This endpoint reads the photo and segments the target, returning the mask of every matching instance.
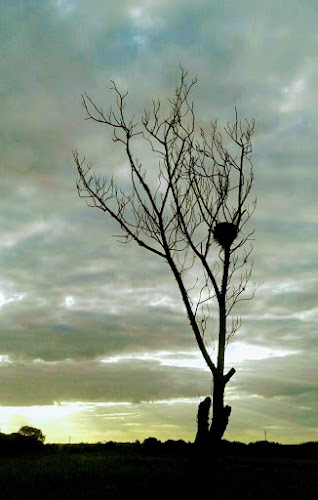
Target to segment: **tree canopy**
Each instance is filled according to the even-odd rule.
[[[30,437],[36,439],[36,440],[42,442],[43,444],[45,440],[45,436],[40,429],[35,428],[30,426],[22,426],[17,433],[23,436]]]

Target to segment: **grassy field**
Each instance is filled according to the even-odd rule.
[[[190,494],[196,497],[201,494],[208,498],[227,499],[239,498],[260,500],[265,499],[270,500],[286,498],[316,499],[318,494],[318,465],[316,459],[273,457],[228,456],[220,458],[216,464],[202,468],[197,459],[189,458],[186,454],[178,452],[162,452],[156,453],[143,450],[121,448],[112,450],[93,450],[87,451],[62,447],[53,451],[45,451],[31,455],[9,456],[1,456],[0,475],[0,498],[9,500],[26,498],[57,499],[85,498],[92,499],[162,498],[166,500],[186,497]]]

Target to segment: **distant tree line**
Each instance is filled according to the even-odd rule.
[[[169,439],[163,442],[154,437],[147,437],[142,443],[137,439],[134,443],[128,442],[124,443],[111,441],[95,443],[59,444],[48,444],[44,446],[45,436],[41,430],[30,426],[22,426],[17,433],[5,434],[0,432],[0,455],[21,454],[45,450],[46,453],[63,453],[80,454],[93,452],[120,455],[140,453],[161,455],[162,454],[181,454],[185,457],[192,456],[192,452],[196,450],[195,444],[180,439],[176,440]],[[292,445],[284,445],[276,442],[260,441],[247,444],[241,442],[222,440],[220,446],[220,456],[252,456],[275,457],[302,457],[318,459],[318,442],[308,442]]]

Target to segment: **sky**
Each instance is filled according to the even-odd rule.
[[[109,80],[114,80],[122,91],[129,90],[127,110],[138,114],[158,96],[164,102],[174,91],[180,75],[179,64],[199,79],[192,92],[197,120],[204,125],[217,118],[220,124],[233,120],[235,107],[242,118],[255,119],[256,127],[253,139],[254,189],[258,202],[252,221],[255,228],[253,281],[262,282],[254,298],[238,310],[243,324],[227,347],[226,365],[237,369],[226,390],[226,403],[233,407],[225,439],[247,442],[266,439],[286,444],[318,440],[318,334],[317,277],[318,215],[317,205],[318,161],[318,5],[316,0],[299,1],[197,0],[194,4],[188,0],[89,0],[2,0],[0,23],[0,173],[0,430],[5,433],[16,432],[23,424],[41,428],[48,442],[141,441],[147,437],[191,441],[195,438],[197,405],[211,392],[211,375],[199,353],[173,278],[165,262],[134,244],[124,245],[117,242],[118,227],[99,210],[87,207],[76,191],[77,174],[71,153],[75,149],[93,163],[97,173],[123,180],[128,167],[124,151],[112,142],[110,129],[86,120],[80,94],[85,91],[107,110],[114,102]],[[142,162],[142,145],[138,153]]]

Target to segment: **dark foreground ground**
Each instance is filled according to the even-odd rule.
[[[165,500],[186,498],[191,494],[193,498],[234,499],[274,500],[278,499],[299,498],[303,500],[318,498],[318,461],[312,452],[306,457],[304,453],[293,457],[292,449],[287,453],[259,453],[263,450],[245,450],[243,454],[229,450],[220,457],[216,463],[205,466],[189,447],[181,450],[163,449],[146,449],[136,446],[118,445],[111,447],[101,446],[70,446],[48,446],[36,453],[0,456],[0,498],[9,500],[26,498],[41,499],[138,499],[147,498],[151,500],[161,498]]]

